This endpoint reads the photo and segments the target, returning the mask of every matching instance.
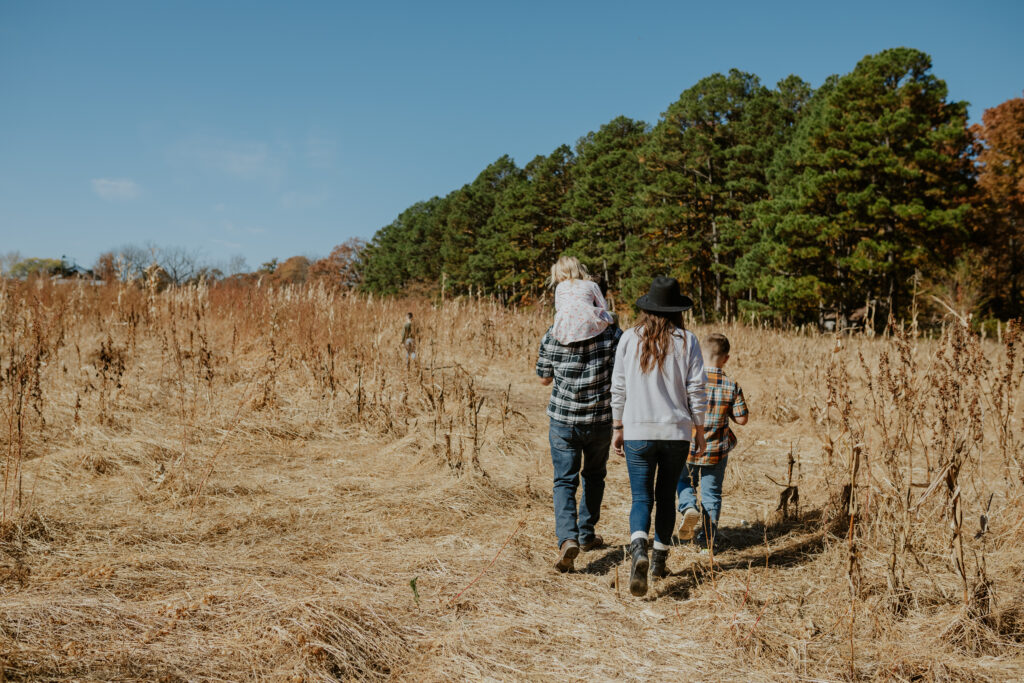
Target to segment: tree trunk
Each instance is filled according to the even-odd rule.
[[[722,274],[720,268],[715,267],[714,270],[715,294],[715,311],[716,315],[720,316],[722,311]],[[712,218],[712,253],[715,266],[720,266],[720,258],[717,247],[718,245],[717,220]]]

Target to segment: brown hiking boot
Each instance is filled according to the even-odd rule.
[[[563,542],[560,547],[559,558],[554,566],[559,572],[564,573],[572,570],[574,565],[574,560],[578,555],[580,551],[579,543],[574,540],[570,539]]]
[[[585,543],[581,544],[580,549],[585,552],[604,546],[603,538],[599,535],[595,535],[591,540]]]

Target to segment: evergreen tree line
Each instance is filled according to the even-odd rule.
[[[519,167],[506,154],[488,166],[472,182],[446,195],[414,204],[378,232],[360,256],[363,288],[391,294],[412,288],[493,295],[517,304],[541,297],[549,267],[562,253],[578,256],[625,301],[632,301],[656,273],[677,277],[697,303],[696,313],[704,319],[750,313],[796,324],[843,316],[868,304],[903,316],[925,296],[957,309],[1008,317],[1021,315],[1019,266],[1024,211],[1021,136],[1024,111],[1006,117],[1017,150],[996,149],[984,139],[985,126],[968,128],[966,102],[949,100],[946,84],[932,73],[930,56],[914,49],[895,48],[864,58],[849,74],[831,77],[817,90],[795,75],[769,88],[755,75],[736,70],[703,78],[669,106],[655,125],[620,116],[576,141]],[[996,166],[1011,169],[1009,183],[1020,183],[1015,201],[983,189]],[[984,161],[996,151],[1009,157]]]

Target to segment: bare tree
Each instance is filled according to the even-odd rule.
[[[245,256],[241,254],[235,254],[230,258],[226,267],[224,270],[229,275],[233,275],[245,273],[249,271],[249,267]]]
[[[217,265],[207,265],[198,266],[190,282],[198,282],[203,281],[207,283],[212,283],[224,278],[224,271]]]
[[[124,281],[128,281],[143,277],[147,269],[154,261],[154,255],[150,249],[127,243],[116,250],[114,259],[119,278]]]
[[[0,275],[9,275],[13,266],[22,260],[22,257],[19,251],[9,251],[3,254],[0,254]]]
[[[196,249],[191,250],[183,247],[165,247],[155,249],[156,262],[161,266],[173,283],[182,284],[190,280],[196,276],[199,270],[199,262],[200,252]]]

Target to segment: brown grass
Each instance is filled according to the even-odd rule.
[[[531,375],[546,312],[508,310],[484,301],[395,301],[336,294],[324,289],[84,287],[5,282],[0,285],[0,449],[4,459],[0,560],[0,667],[10,680],[657,679],[684,676],[707,680],[1011,680],[1024,676],[1024,481],[1020,464],[1022,345],[1015,328],[1002,340],[979,340],[952,326],[936,341],[907,335],[840,338],[728,325],[734,355],[728,371],[742,384],[754,413],[729,464],[722,521],[725,538],[712,556],[677,548],[668,560],[672,574],[640,601],[618,589],[630,502],[624,466],[613,458],[601,528],[609,547],[583,555],[571,575],[555,573],[544,390]],[[422,330],[418,359],[408,364],[397,342],[405,310],[414,310]]]

